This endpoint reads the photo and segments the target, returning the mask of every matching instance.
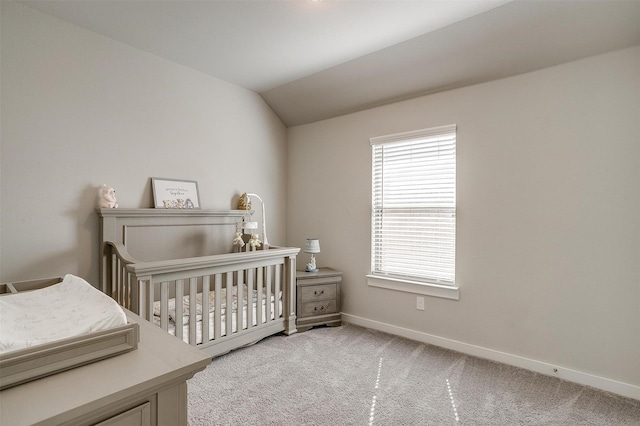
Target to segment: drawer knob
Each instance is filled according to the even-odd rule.
[[[314,295],[320,295],[324,294],[324,290],[319,291],[315,290],[314,293]]]
[[[314,311],[317,311],[318,309],[317,305],[315,308],[314,306]],[[324,308],[324,306],[322,306],[321,305],[320,310],[323,310]]]

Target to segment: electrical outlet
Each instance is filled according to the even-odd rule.
[[[424,303],[424,297],[417,297],[416,304],[416,309],[419,310],[423,311],[425,310]]]

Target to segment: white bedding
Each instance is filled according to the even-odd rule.
[[[190,296],[186,294],[183,298],[183,324],[188,325],[190,310]],[[203,312],[202,297],[202,293],[196,294],[196,315],[197,321],[201,321]],[[176,310],[175,297],[168,299],[168,315],[171,320],[176,320]],[[225,315],[227,296],[227,288],[221,288],[221,307],[222,315]],[[209,314],[215,311],[215,291],[210,291],[208,295],[209,301]],[[234,313],[237,309],[237,286],[232,286],[232,309]],[[153,305],[154,316],[161,316],[161,301],[155,301]],[[245,283],[243,286],[243,306],[247,307],[248,297],[248,288]],[[252,289],[252,300],[255,305],[257,299],[257,290]],[[262,288],[262,302],[264,306],[267,292],[266,288]],[[269,293],[272,304],[274,300],[273,294]],[[279,294],[279,300],[282,296],[281,290]]]
[[[214,314],[212,311],[209,315],[209,338],[210,340],[214,339],[215,323]],[[201,319],[196,322],[196,344],[202,344],[202,321]],[[223,310],[220,324],[221,336],[226,336],[226,316],[224,310]],[[189,343],[189,325],[183,325],[183,336],[182,338],[185,343]],[[176,334],[176,326],[174,321],[170,320],[168,324],[168,332],[175,336]],[[237,331],[236,311],[234,310],[232,314],[232,333],[238,332]],[[254,326],[257,325],[256,316],[257,318],[257,310],[254,302],[253,311],[252,322]],[[243,328],[247,328],[247,310],[245,305],[243,312]],[[263,300],[262,323],[266,323],[266,312],[265,301]],[[275,309],[273,301],[271,304],[271,320],[275,319]],[[160,316],[153,316],[153,322],[155,325],[160,326]],[[279,302],[280,312],[282,312],[282,300]]]
[[[202,293],[196,294],[196,316],[197,320],[196,329],[196,341],[198,344],[202,343],[202,321],[203,317],[202,300]],[[215,330],[215,291],[209,292],[209,339],[213,339]],[[189,295],[183,297],[183,340],[189,344]],[[168,332],[175,336],[176,334],[176,323],[175,325],[176,314],[175,297],[168,300]],[[221,318],[220,323],[217,327],[220,331],[222,336],[226,336],[226,287],[221,290]],[[237,285],[232,288],[232,333],[237,332]],[[243,299],[242,320],[243,328],[247,327],[248,320],[247,315],[248,289],[245,283],[243,287]],[[253,325],[257,325],[257,292],[254,288],[252,291],[252,321]],[[262,304],[262,316],[261,323],[266,323],[266,305],[267,301],[266,290],[263,287],[261,300]],[[160,301],[154,302],[154,312],[153,323],[160,326],[161,322],[160,317]],[[275,319],[275,307],[273,294],[270,294],[271,314],[271,320]],[[282,292],[279,292],[279,312],[282,312]]]
[[[7,352],[36,345],[125,325],[127,321],[124,311],[116,302],[81,278],[67,273],[62,282],[42,289],[0,297],[0,352]]]

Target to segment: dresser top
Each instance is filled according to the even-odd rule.
[[[322,267],[324,268],[319,268],[317,272],[306,272],[304,269],[296,271],[296,278],[299,279],[323,278],[326,277],[341,276],[342,272],[326,267]]]
[[[3,390],[0,394],[0,408],[2,425],[29,425],[42,422],[46,424],[63,424],[77,417],[84,416],[113,402],[143,394],[153,392],[157,389],[185,381],[204,368],[211,362],[211,358],[194,347],[185,344],[161,329],[130,312],[125,310],[128,320],[139,323],[140,333],[140,341],[137,349],[129,352]]]

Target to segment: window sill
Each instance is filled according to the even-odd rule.
[[[423,295],[459,300],[459,287],[453,286],[439,285],[406,280],[396,279],[371,275],[367,275],[367,284],[370,286]]]

